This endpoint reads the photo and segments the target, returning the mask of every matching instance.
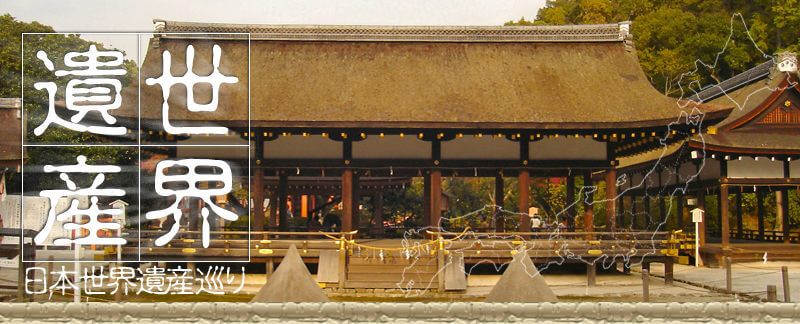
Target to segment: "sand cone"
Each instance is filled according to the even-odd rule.
[[[291,245],[285,256],[276,270],[250,302],[328,302],[329,300],[324,292],[313,278],[303,262],[295,246]]]
[[[558,298],[549,287],[532,262],[525,249],[515,254],[513,259],[504,273],[497,283],[487,296],[484,302],[521,302],[525,303],[542,302],[557,302]]]

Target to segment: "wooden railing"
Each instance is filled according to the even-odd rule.
[[[250,232],[250,241],[246,231],[211,231],[207,248],[202,247],[202,231],[181,231],[165,246],[155,246],[153,241],[165,233],[161,231],[147,231],[127,233],[128,244],[123,251],[129,256],[138,252],[136,247],[141,241],[143,261],[152,260],[167,261],[161,257],[174,257],[186,262],[216,260],[222,261],[248,257],[266,260],[268,268],[284,254],[291,245],[295,245],[303,257],[319,258],[324,251],[335,251],[338,256],[339,285],[343,288],[347,277],[347,266],[352,255],[360,255],[363,251],[371,249],[383,256],[384,252],[398,254],[408,253],[420,257],[432,257],[440,268],[445,266],[445,255],[456,253],[473,263],[478,259],[508,260],[524,246],[530,256],[540,261],[550,258],[561,259],[566,256],[577,261],[579,256],[585,259],[607,255],[622,255],[630,257],[655,258],[668,258],[679,254],[688,238],[680,232],[533,232],[480,233],[465,230],[460,232],[444,232],[422,231],[421,235],[428,237],[395,246],[377,246],[371,240],[356,240],[357,232],[276,232],[270,231]],[[438,276],[438,286],[441,290],[444,283],[443,276]]]
[[[732,238],[750,240],[770,242],[784,242],[784,236],[782,231],[766,230],[763,231],[763,236],[756,230],[743,229],[740,234],[736,229],[730,230],[730,237]],[[800,232],[789,232],[788,238],[791,243],[800,243]]]
[[[0,288],[5,289],[17,289],[17,301],[20,302],[27,298],[31,303],[33,300],[33,294],[28,294],[26,290],[32,287],[36,271],[33,271],[26,279],[27,270],[35,265],[37,245],[33,238],[38,232],[29,229],[11,228],[0,228],[0,240],[3,237],[15,237],[19,238],[18,243],[10,244],[0,244],[0,256],[7,258],[19,257],[18,262],[18,273],[16,285],[0,284]],[[25,238],[30,238],[30,243],[25,243]]]

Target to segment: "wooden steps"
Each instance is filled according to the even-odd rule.
[[[396,289],[400,288],[407,289],[429,289],[436,288],[438,283],[436,276],[437,269],[436,260],[431,257],[425,257],[417,259],[412,258],[408,260],[395,258],[382,260],[374,258],[350,257],[347,267],[347,274],[345,282],[345,288],[377,288]]]

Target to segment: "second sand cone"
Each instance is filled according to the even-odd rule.
[[[524,303],[543,302],[557,302],[558,298],[549,287],[533,263],[524,249],[516,254],[506,270],[486,298],[484,302],[520,302]]]
[[[329,300],[325,293],[313,278],[303,262],[295,246],[291,245],[277,269],[268,279],[266,283],[258,292],[251,301],[254,302],[328,302]]]

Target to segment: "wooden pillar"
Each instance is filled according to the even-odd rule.
[[[380,191],[372,196],[373,202],[372,232],[374,236],[379,237],[383,235],[383,195]]]
[[[790,233],[791,225],[789,215],[789,191],[785,189],[781,189],[780,193],[782,197],[781,205],[783,213],[777,216],[781,217],[782,225],[783,243],[790,243]],[[790,162],[787,160],[783,160],[783,168],[784,178],[789,179],[790,177]],[[787,302],[789,301],[788,297],[784,297]],[[786,283],[783,284],[786,286]]]
[[[586,264],[587,286],[592,287],[596,286],[596,262],[598,261],[594,261]]]
[[[528,213],[530,205],[529,199],[530,193],[530,189],[529,185],[530,175],[528,170],[520,170],[518,178],[519,196],[519,211],[520,215],[518,232],[527,232],[531,231],[530,224],[530,217]]]
[[[279,212],[279,231],[288,231],[288,208],[287,204],[288,188],[288,176],[285,171],[281,171],[279,176],[278,193],[278,203],[277,201]]]
[[[758,235],[758,240],[764,240],[764,220],[765,216],[764,199],[764,191],[759,187],[756,188],[757,205]]]
[[[274,271],[274,262],[273,258],[269,257],[267,259],[266,257],[265,268],[265,275],[267,280],[271,277]]]
[[[430,213],[430,222],[432,227],[437,230],[441,230],[442,203],[441,198],[442,194],[441,185],[442,187],[441,171],[437,169],[433,169],[430,174],[430,198],[431,196],[430,203],[431,208]]]
[[[252,231],[264,231],[264,217],[265,219],[264,206],[265,191],[264,180],[264,170],[259,166],[263,157],[264,144],[263,133],[264,132],[256,130],[255,133],[255,137],[254,141],[255,149],[254,165],[250,166],[254,168],[252,186],[250,190],[253,194],[253,203],[251,207],[251,214],[254,218],[252,221],[253,226]],[[260,239],[261,235],[255,238]]]
[[[624,228],[626,225],[625,217],[627,213],[626,214],[625,199],[625,195],[623,195],[619,197],[619,206],[618,210],[620,215],[618,222],[619,226]]]
[[[495,232],[504,232],[505,226],[505,216],[501,210],[504,205],[504,181],[502,176],[499,175],[495,177],[495,188],[494,186],[495,204],[496,206],[493,215],[494,216]]]
[[[353,222],[353,216],[354,212],[353,208],[353,171],[350,169],[345,169],[342,174],[342,191],[341,195],[342,209],[342,217],[341,222],[342,226],[341,231],[346,232],[352,231],[354,229]]]
[[[265,192],[264,183],[264,170],[256,166],[254,172],[251,191],[253,192],[253,203],[251,207],[251,215],[253,215],[252,224],[252,231],[264,231],[264,218],[265,220],[264,205]],[[260,239],[260,235],[253,238]]]
[[[617,195],[616,174],[616,170],[613,168],[606,171],[605,175],[606,187],[606,201],[607,225],[606,227],[608,231],[616,231],[616,199]]]
[[[663,170],[657,171],[658,179],[658,197],[659,219],[658,224],[665,223],[667,219],[665,204],[665,200],[663,195],[664,189],[662,179],[662,174]]]
[[[637,229],[639,228],[639,224],[637,220],[638,217],[637,212],[637,200],[636,195],[631,195],[631,210],[632,214],[631,221],[632,228]]]
[[[270,202],[269,206],[270,210],[270,214],[269,223],[271,227],[275,228],[278,224],[277,219],[278,221],[278,200],[279,200],[276,189],[275,191],[274,189],[270,196]]]
[[[722,229],[722,196],[721,191],[718,187],[717,194],[717,210],[718,220],[715,225],[716,225],[716,231],[720,233],[720,237],[722,237],[722,233],[721,235]]]
[[[665,285],[673,285],[674,275],[674,263],[672,257],[665,257],[664,262],[664,273]]]
[[[661,192],[659,194],[659,224],[662,223],[666,223],[667,219],[666,209],[665,198]],[[663,192],[663,188],[659,188],[661,189],[659,190]]]
[[[423,177],[423,220],[423,227],[427,227],[432,226],[431,223],[431,186],[430,175],[427,171]]]
[[[359,207],[360,205],[360,177],[357,171],[354,171],[352,178],[352,195],[351,193],[352,201],[352,230],[359,230],[361,222],[360,216],[361,216]]]
[[[679,189],[678,194],[678,202],[676,215],[677,219],[677,229],[681,231],[684,227],[684,221],[685,213],[684,215],[685,201],[685,197],[684,195],[685,191]],[[676,164],[674,171],[675,173],[675,182],[676,186],[680,185],[681,181],[679,169],[680,164]]]
[[[584,231],[589,232],[594,232],[593,222],[594,224],[593,213],[593,192],[588,192],[587,188],[584,192],[587,196],[583,199],[584,209]],[[592,186],[592,176],[591,171],[588,171],[583,175],[584,185],[586,187]]]
[[[191,231],[197,231],[198,229],[199,220],[203,218],[200,215],[202,200],[197,198],[191,197],[188,198],[189,208],[189,212],[191,216],[188,221],[188,226]]]
[[[575,212],[575,180],[574,176],[570,175],[566,179],[566,201],[568,208],[566,209],[566,213],[567,229],[570,231],[574,230]]]
[[[736,238],[741,239],[743,235],[743,223],[742,210],[743,206],[742,199],[742,188],[740,187],[738,192],[736,194],[736,198],[737,210],[736,214],[737,228],[737,233]]]
[[[719,190],[720,204],[720,210],[721,236],[723,250],[730,247],[730,239],[729,216],[729,208],[728,189],[728,185],[722,183]]]
[[[647,174],[645,174],[643,184],[644,194],[642,198],[644,213],[644,223],[642,229],[644,230],[648,230],[652,221],[651,211],[650,206],[650,198],[648,188]]]
[[[708,214],[704,212],[703,221],[698,223],[698,231],[696,239],[698,246],[702,247],[706,241],[706,226],[705,226]],[[699,189],[697,195],[698,204],[697,202],[697,208],[701,209],[706,212],[705,203],[705,192],[701,189]]]
[[[309,212],[309,202],[308,195],[299,195],[300,199],[300,208],[301,212],[300,213],[301,217],[305,218],[309,217],[308,210]]]
[[[684,213],[685,199],[684,194],[680,193],[677,197],[677,207],[676,211],[677,223],[677,229],[681,231],[684,227]]]
[[[780,203],[782,213],[778,215],[782,221],[782,234],[784,243],[790,243],[790,229],[789,206],[789,201],[788,190],[783,189],[777,192],[783,197]]]

